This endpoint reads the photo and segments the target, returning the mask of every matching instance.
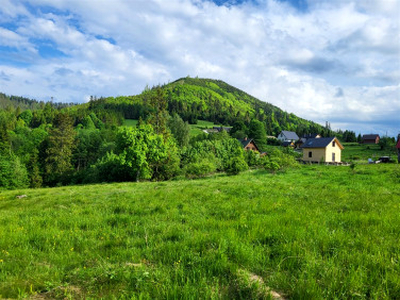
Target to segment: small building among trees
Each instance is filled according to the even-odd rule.
[[[260,152],[260,150],[257,146],[254,140],[246,137],[243,139],[238,139],[240,143],[241,143],[244,150],[248,150]]]
[[[319,162],[336,163],[341,162],[341,152],[344,148],[336,137],[328,137],[326,138],[312,138],[307,140],[302,147],[303,151],[303,161],[308,162]]]
[[[298,135],[294,132],[290,131],[281,131],[277,138],[283,142],[295,142],[299,139]]]
[[[367,134],[362,136],[362,143],[365,144],[378,144],[380,140],[380,136],[377,134]]]

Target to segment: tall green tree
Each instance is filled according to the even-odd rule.
[[[28,110],[23,111],[21,114],[19,114],[18,118],[24,120],[25,124],[28,126],[32,125],[31,124],[32,118],[33,120],[33,115],[32,111],[28,109]]]
[[[175,143],[171,137],[166,137],[160,134],[155,133],[151,125],[145,124],[135,127],[122,127],[118,129],[115,152],[110,152],[96,163],[92,168],[92,173],[95,181],[138,181],[141,179],[146,179],[163,180],[171,178],[179,172],[179,161],[178,150]]]
[[[28,173],[24,164],[22,164],[18,157],[11,153],[12,154],[8,154],[0,155],[0,188],[9,189],[24,188],[28,187]]]
[[[254,139],[254,140],[258,147],[262,150],[264,150],[267,144],[267,138],[265,128],[263,123],[255,119],[252,119],[249,125],[248,137]]]
[[[178,114],[174,113],[172,117],[168,120],[168,126],[172,134],[176,140],[178,145],[181,147],[184,147],[188,145],[190,136],[189,134],[190,132],[190,127],[188,123],[189,122],[184,122],[180,116]]]
[[[149,94],[147,102],[151,108],[150,115],[148,119],[149,124],[151,124],[157,134],[167,135],[167,123],[168,115],[167,106],[168,104],[165,92],[160,86],[155,87]]]
[[[72,162],[73,150],[75,147],[75,137],[76,133],[73,127],[73,119],[66,113],[59,113],[55,120],[55,126],[51,129],[47,138],[47,145],[45,163],[44,170],[45,168],[45,176],[47,184],[54,184],[71,171],[72,171]]]

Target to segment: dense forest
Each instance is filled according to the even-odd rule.
[[[118,181],[167,180],[177,176],[198,177],[215,172],[224,172],[235,174],[250,167],[262,167],[273,170],[295,163],[294,156],[277,149],[268,149],[268,155],[244,151],[237,139],[247,136],[255,139],[262,152],[267,149],[268,135],[276,135],[282,130],[294,130],[300,135],[307,133],[319,133],[326,136],[335,134],[353,140],[356,134],[350,132],[334,132],[317,124],[287,113],[272,105],[261,101],[221,81],[205,79],[182,78],[166,85],[146,88],[140,95],[103,98],[92,97],[88,103],[77,105],[44,102],[0,94],[0,187],[5,189]],[[206,120],[233,127],[230,133],[206,134],[191,137],[189,123],[195,124],[198,120]],[[126,118],[139,120],[136,127],[122,126]]]
[[[177,113],[185,121],[194,124],[199,120],[205,120],[213,122],[217,124],[232,125],[236,122],[242,122],[249,125],[251,119],[256,119],[264,124],[267,135],[277,135],[283,130],[287,130],[294,131],[301,135],[312,132],[319,132],[326,136],[330,135],[327,131],[325,135],[326,128],[314,122],[300,118],[291,113],[288,113],[273,105],[262,101],[220,80],[204,79],[185,77],[160,87],[164,92],[167,102],[167,109],[170,114]],[[146,119],[152,108],[148,106],[149,99],[153,97],[156,89],[147,87],[141,94],[133,96],[101,98],[94,101],[90,101],[89,106],[93,109],[101,110],[106,109],[120,112],[124,118],[131,119]]]
[[[46,103],[46,102],[42,101],[38,101],[34,99],[30,99],[25,97],[17,96],[9,96],[3,93],[0,93],[0,109],[8,109],[15,108],[15,109],[19,108],[19,110],[25,110],[27,109],[32,110],[43,109]],[[67,107],[77,105],[73,103],[65,103],[57,102],[53,103],[51,100],[53,107],[61,109]]]

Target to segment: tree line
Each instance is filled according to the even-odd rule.
[[[168,98],[161,87],[155,87],[143,96],[146,102],[140,107],[133,101],[132,105],[138,109],[135,113],[139,114],[139,121],[136,127],[122,127],[125,115],[118,109],[106,109],[107,102],[102,99],[93,99],[89,104],[60,108],[49,102],[41,109],[36,110],[12,108],[0,111],[0,188],[11,189],[16,188],[52,186],[122,181],[159,180],[167,180],[177,176],[185,176],[190,178],[199,177],[215,172],[226,172],[230,174],[236,174],[251,167],[263,167],[275,170],[277,165],[282,167],[295,162],[294,158],[279,160],[280,154],[273,158],[255,153],[245,152],[237,139],[224,132],[216,134],[202,134],[191,138],[189,124],[179,115],[168,111]],[[252,120],[249,133],[256,135],[264,126],[260,121]],[[265,138],[265,130],[260,134]],[[120,105],[121,100],[115,102]],[[265,145],[260,141],[261,147]]]
[[[261,101],[221,81],[185,78],[168,85],[146,88],[140,95],[103,98],[92,97],[88,103],[79,105],[62,105],[50,102],[44,103],[24,98],[18,99],[0,111],[0,188],[36,187],[118,181],[167,180],[177,176],[200,177],[213,172],[224,172],[235,174],[250,167],[263,167],[273,170],[294,163],[287,155],[293,158],[295,154],[281,153],[273,151],[264,156],[243,151],[237,139],[252,137],[263,152],[269,144],[274,144],[275,140],[267,138],[271,135],[276,135],[282,130],[293,130],[300,136],[310,133],[317,133],[327,136],[335,135],[344,141],[351,142],[356,140],[355,133],[350,131],[334,132],[330,129],[287,113],[270,104]],[[196,123],[199,119],[232,126],[230,133],[206,134],[190,137],[189,123]],[[137,127],[127,128],[122,126],[125,119],[139,119]],[[14,98],[2,95],[8,101]]]

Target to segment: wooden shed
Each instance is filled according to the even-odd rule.
[[[365,144],[378,144],[380,140],[380,136],[377,134],[367,134],[362,136],[362,143]]]

